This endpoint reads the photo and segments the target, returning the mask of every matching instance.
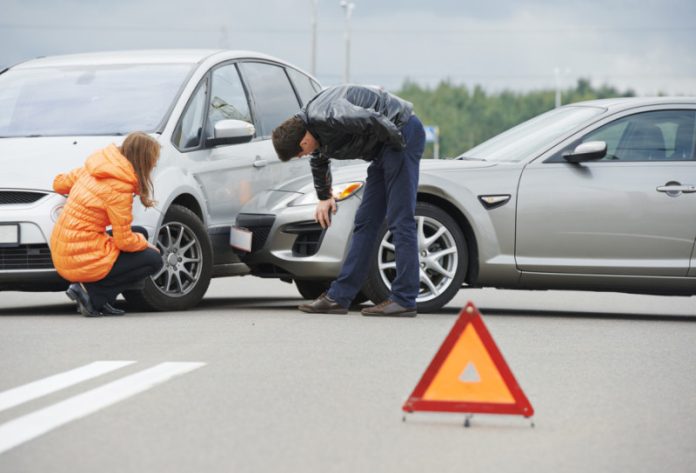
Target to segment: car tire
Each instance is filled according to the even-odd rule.
[[[300,294],[304,299],[313,300],[317,298],[325,292],[327,291],[332,281],[300,280],[294,280],[295,284]],[[354,299],[351,305],[353,306],[361,304],[370,299],[360,291]]]
[[[123,291],[130,308],[149,311],[171,311],[186,310],[198,304],[208,289],[212,272],[212,247],[205,227],[199,217],[189,209],[179,205],[172,205],[166,213],[157,235],[156,244],[162,254],[164,265],[160,273],[145,279],[142,289]]]
[[[460,289],[466,276],[468,264],[468,247],[466,238],[460,227],[452,217],[442,209],[429,203],[418,202],[415,213],[418,227],[418,239],[421,282],[417,299],[417,310],[424,313],[437,311],[450,301]],[[376,304],[389,298],[391,285],[395,275],[394,252],[390,234],[385,221],[377,237],[378,243],[373,251],[367,282],[361,291]]]
[[[315,280],[294,280],[296,286],[301,296],[305,299],[309,300],[313,300],[317,298],[329,288],[330,281],[326,281],[322,280],[319,281]]]

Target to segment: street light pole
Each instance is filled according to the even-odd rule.
[[[349,84],[350,80],[350,21],[355,4],[351,2],[345,0],[341,0],[340,5],[344,10],[346,19],[345,38],[345,63],[344,82]]]
[[[317,38],[317,10],[318,0],[311,0],[312,8],[312,14],[311,23],[312,33],[311,56],[311,74],[316,77],[316,60]]]
[[[561,76],[569,74],[572,70],[567,67],[563,69],[559,67],[554,67],[555,83],[555,106],[556,108],[561,106],[562,99],[561,82]]]

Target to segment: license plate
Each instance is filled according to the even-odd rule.
[[[0,224],[0,246],[19,246],[19,224],[9,224],[11,225],[4,224]]]
[[[238,227],[232,226],[230,232],[230,240],[229,244],[233,247],[240,250],[247,252],[251,252],[252,244],[252,239],[253,233],[249,230],[245,228]]]

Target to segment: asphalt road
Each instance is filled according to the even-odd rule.
[[[361,317],[356,311],[346,316],[310,316],[294,310],[300,300],[293,286],[276,281],[243,278],[216,280],[200,308],[183,313],[152,313],[93,319],[81,318],[62,294],[0,293],[0,452],[0,472],[462,472],[618,472],[696,472],[696,299],[565,292],[462,291],[441,313],[400,320]],[[469,298],[480,308],[486,324],[535,410],[534,429],[526,419],[510,416],[474,415],[471,428],[462,428],[463,415],[415,414],[402,423],[402,406]]]

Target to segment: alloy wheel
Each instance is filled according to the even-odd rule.
[[[419,293],[416,300],[419,303],[435,299],[450,287],[457,273],[459,261],[455,239],[451,232],[442,223],[430,217],[416,215],[419,258],[419,274],[420,284]],[[380,244],[378,255],[378,263],[379,273],[385,285],[389,288],[396,275],[395,249],[391,232],[387,231]]]
[[[202,248],[194,232],[185,224],[172,221],[164,224],[160,229],[156,243],[161,252],[164,264],[161,270],[156,274],[152,278],[157,288],[163,293],[171,297],[181,297],[192,291],[199,279],[203,268],[202,259]]]

